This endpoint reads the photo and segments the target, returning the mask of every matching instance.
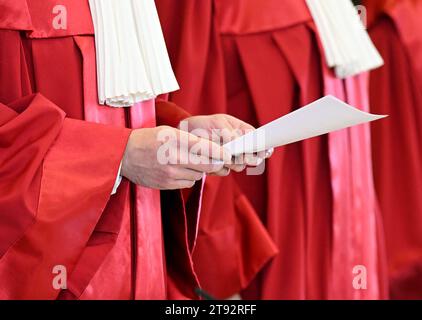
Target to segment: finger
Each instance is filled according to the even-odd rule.
[[[243,154],[242,154],[233,158],[232,162],[229,164],[227,164],[224,166],[236,172],[240,172],[244,170],[246,167],[245,159]]]
[[[246,168],[246,164],[233,164],[231,165],[226,165],[226,167],[236,172],[241,172]]]
[[[224,144],[236,139],[254,130],[255,128],[249,124],[236,118],[232,116],[226,115],[224,115],[225,122],[226,124],[223,130],[220,130],[221,134],[220,134],[223,140]]]
[[[219,144],[219,136],[215,134],[212,134],[212,130],[200,129],[196,129],[192,132],[189,133],[192,134],[197,137],[200,138],[208,140],[212,139],[211,140]]]
[[[235,117],[228,115],[226,115],[227,119],[234,129],[235,128],[236,128],[244,130],[254,130],[255,128],[251,125]]]
[[[213,173],[221,170],[224,166],[224,162],[220,161],[216,161],[204,156],[193,154],[185,154],[181,155],[181,160],[184,160],[181,163],[184,168],[193,170],[205,173]]]
[[[229,128],[225,128],[221,130],[220,131],[220,140],[222,140],[222,143],[223,145],[232,141],[244,135],[245,133],[245,131],[244,130]]]
[[[175,166],[174,173],[172,177],[177,180],[183,180],[198,181],[202,179],[204,174],[205,173],[201,172],[187,168],[182,167],[178,166]]]
[[[220,177],[224,177],[229,175],[231,170],[229,169],[231,168],[223,167],[220,171],[212,173],[211,175],[220,176]]]
[[[249,166],[258,166],[264,161],[265,157],[265,151],[260,152],[255,154],[245,154],[244,160],[245,158],[245,164],[247,164]]]
[[[262,152],[258,152],[256,155],[257,157],[261,159],[265,159],[266,151],[260,151]]]
[[[186,180],[174,180],[169,183],[169,187],[168,190],[186,189],[191,188],[194,186],[196,181]]]
[[[242,154],[235,157],[231,164],[231,165],[242,166],[240,165],[247,166],[256,166],[262,163],[263,159],[263,155],[259,154],[249,153],[247,154]]]
[[[232,157],[230,152],[218,144],[212,141],[198,137],[194,135],[187,133],[183,133],[189,135],[188,139],[189,143],[188,147],[189,149],[189,153],[200,155],[207,157],[211,159],[217,160],[225,162],[230,162]]]

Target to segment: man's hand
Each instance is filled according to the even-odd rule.
[[[245,134],[249,131],[254,130],[254,127],[232,116],[224,114],[215,114],[217,115],[205,116],[194,116],[186,119],[179,124],[180,129],[194,134],[205,139],[209,139],[220,145],[227,143]],[[231,160],[231,162],[226,164],[220,171],[212,173],[217,175],[224,176],[228,175],[231,169],[237,172],[243,171],[248,166],[257,166],[261,164],[264,159],[271,157],[274,149],[255,154],[246,154]]]
[[[220,172],[224,166],[224,162],[229,162],[232,156],[218,144],[171,127],[162,126],[157,128],[135,130],[131,133],[122,162],[122,175],[134,183],[140,185],[156,189],[160,189],[164,190],[189,188],[194,185],[196,181],[202,179],[204,173],[209,173]],[[166,137],[169,139],[162,139]]]

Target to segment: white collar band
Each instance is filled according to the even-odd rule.
[[[170,92],[180,89],[171,66],[154,0],[89,0],[95,33],[97,65],[97,76],[99,103],[115,107],[125,107],[132,106],[136,103],[154,98],[161,94]]]
[[[321,41],[325,52],[325,56],[328,66],[334,68],[335,73],[338,78],[347,78],[382,66],[384,62],[382,58],[372,42],[361,21],[357,11],[350,0],[306,0],[308,6],[318,30]]]

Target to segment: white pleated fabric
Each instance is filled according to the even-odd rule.
[[[180,89],[171,66],[154,0],[89,0],[95,33],[97,64],[97,76],[99,103],[114,107],[127,107],[139,102],[151,99],[161,94],[170,92]]]
[[[306,0],[312,16],[317,27],[324,50],[328,66],[334,68],[336,76],[343,79],[367,71],[377,68],[383,65],[384,61],[372,42],[362,22],[356,9],[350,0]]]

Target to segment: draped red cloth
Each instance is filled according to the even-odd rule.
[[[421,111],[422,103],[422,37],[420,33],[421,28],[422,2],[410,0],[392,1],[379,1],[367,1],[368,10],[372,18],[370,29],[370,35],[385,61],[384,67],[371,73],[370,86],[371,111],[391,115],[385,124],[377,124],[373,126],[373,151],[375,182],[385,226],[391,297],[397,299],[411,298],[416,299],[422,298],[422,200],[421,196],[422,188],[422,137],[421,133],[422,115]]]
[[[155,101],[143,102],[129,109],[113,108],[98,105],[97,101],[94,39],[88,1],[62,0],[0,0],[0,257],[0,299],[134,299],[197,298],[194,290],[199,284],[192,264],[192,252],[195,242],[200,205],[201,185],[193,190],[190,198],[183,198],[180,191],[161,194],[162,209],[159,191],[132,185],[124,178],[116,195],[110,196],[131,129],[156,126]],[[157,110],[161,123],[174,124],[188,114],[167,103],[169,113],[163,100]],[[52,10],[57,4],[67,8],[67,30],[55,29],[51,23],[55,15]],[[58,265],[65,266],[68,276],[67,289],[60,291],[53,287],[54,269]]]
[[[222,179],[210,176],[205,183],[197,242],[193,254],[193,261],[201,285],[214,296],[220,298],[226,298],[241,291],[249,285],[252,280],[265,264],[277,254],[278,250],[273,241],[268,234],[250,202],[231,177]],[[209,48],[207,43],[190,42],[190,39],[199,39],[216,36],[209,31],[211,26],[210,19],[209,2],[191,1],[181,3],[167,2],[156,1],[160,19],[164,24],[164,30],[172,34],[172,38],[167,38],[173,65],[176,69],[178,80],[186,84],[186,76],[190,77],[189,81],[190,89],[170,94],[172,100],[193,114],[213,114],[227,111],[223,106],[220,93],[217,91],[221,88],[220,77],[222,61],[206,61],[204,57],[215,48]],[[217,93],[199,90],[204,82],[202,76],[216,77],[208,83],[216,87]],[[178,62],[178,53],[174,49],[175,45],[182,50],[188,48],[189,53],[181,52],[180,59],[190,59],[192,63],[183,63],[183,68]],[[175,31],[186,23],[189,33],[183,36]],[[204,23],[198,24],[192,23],[191,19],[204,19]],[[202,96],[209,94],[203,108],[201,104]],[[206,67],[210,72],[206,76],[202,73]],[[174,99],[181,94],[184,99]],[[184,11],[185,6],[189,6],[189,10]],[[196,37],[190,38],[191,32]],[[199,104],[192,103],[197,100]]]
[[[253,205],[280,251],[267,265],[243,294],[247,298],[278,299],[377,299],[386,297],[385,268],[382,227],[379,219],[372,178],[369,126],[361,126],[280,148],[268,162],[265,173],[260,176],[236,175],[234,180],[208,179],[205,186],[216,190],[216,198],[226,196],[228,183],[241,190]],[[170,99],[193,113],[230,113],[256,126],[260,126],[326,94],[332,94],[364,110],[368,109],[367,76],[363,75],[343,81],[335,78],[332,71],[327,68],[313,23],[304,0],[290,0],[223,0],[189,1],[156,0],[165,36],[181,90],[170,95]],[[224,283],[202,269],[209,261],[194,251],[194,260],[199,278],[205,289],[218,296],[228,291]],[[231,211],[219,203],[204,201],[199,233],[207,233],[215,227],[207,221],[206,216]],[[365,266],[367,273],[367,290],[357,290],[353,285],[355,266]]]

